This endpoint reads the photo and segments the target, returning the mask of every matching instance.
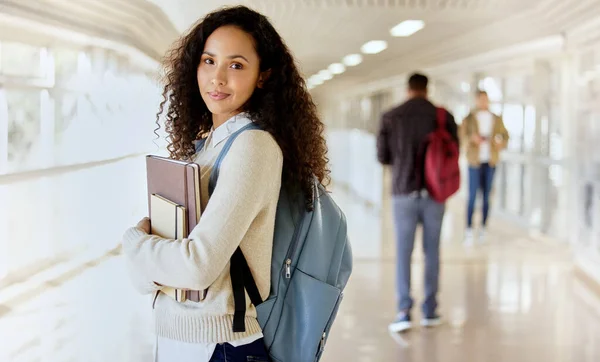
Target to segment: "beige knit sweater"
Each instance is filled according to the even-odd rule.
[[[217,186],[208,202],[208,176],[219,153],[226,142],[222,142],[200,153],[195,161],[201,166],[201,184],[203,211],[200,222],[185,240],[170,240],[146,234],[138,228],[128,228],[123,238],[123,247],[136,288],[146,294],[158,290],[155,283],[181,289],[202,290],[209,288],[207,299],[198,303],[191,301],[179,303],[160,292],[155,304],[154,313],[157,335],[189,343],[219,343],[236,340],[261,332],[256,316],[256,310],[247,296],[246,333],[233,333],[232,326],[234,307],[229,265],[230,258],[237,247],[241,247],[263,299],[267,299],[270,288],[270,271],[275,217],[281,181],[283,159],[281,150],[272,136],[264,131],[253,130],[244,132],[237,138],[221,165]]]

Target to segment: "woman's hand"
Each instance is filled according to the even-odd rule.
[[[140,220],[136,226],[128,228],[125,232],[122,239],[122,247],[126,255],[130,251],[138,248],[142,239],[146,237],[151,234],[150,219],[147,217],[145,217],[141,220]]]
[[[135,227],[141,230],[147,234],[150,234],[151,232],[150,220],[148,217],[144,217]]]
[[[136,226],[128,228],[125,232],[122,239],[122,247],[126,255],[130,251],[138,248],[140,244],[142,238],[144,238],[151,233],[150,220],[148,217],[145,217],[141,220],[140,220]]]
[[[483,140],[481,136],[478,134],[473,134],[470,139],[471,142],[476,145],[480,145],[481,144]]]
[[[501,135],[498,135],[494,137],[494,141],[498,149],[501,150],[505,149],[507,145],[507,143]]]

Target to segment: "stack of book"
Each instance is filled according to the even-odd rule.
[[[151,226],[151,234],[159,236],[163,238],[176,240],[186,238],[200,220],[201,212],[200,189],[200,170],[198,165],[194,163],[175,160],[159,156],[149,155],[146,159],[149,215]],[[176,300],[182,302],[186,301],[188,295],[192,292],[196,295],[205,296],[206,292],[190,291],[164,286],[160,292],[164,293]]]

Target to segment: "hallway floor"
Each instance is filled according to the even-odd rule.
[[[524,232],[496,220],[491,225],[485,242],[471,247],[462,246],[462,203],[455,201],[449,206],[444,225],[440,309],[445,324],[434,329],[415,328],[403,334],[390,334],[386,327],[395,316],[395,272],[393,230],[386,204],[382,215],[341,192],[333,194],[347,214],[355,258],[355,268],[322,361],[328,362],[347,361],[459,362],[500,361],[590,362],[600,360],[600,296],[576,275],[567,247],[527,236]],[[100,259],[92,260],[81,266],[34,278],[19,286],[20,292],[13,292],[15,285],[0,292],[0,361],[21,362],[151,362],[153,344],[150,302],[147,296],[139,296],[131,289],[122,258],[114,251]],[[418,238],[413,260],[413,287],[416,306],[412,316],[417,325],[420,318],[418,304],[422,297],[422,257]]]

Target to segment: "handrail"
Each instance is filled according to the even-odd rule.
[[[66,165],[40,169],[20,172],[2,175],[0,175],[0,185],[4,185],[28,181],[42,177],[54,176],[92,168],[116,163],[128,159],[137,157],[148,154],[148,152],[144,152],[140,153],[136,153],[109,159],[76,164]]]

